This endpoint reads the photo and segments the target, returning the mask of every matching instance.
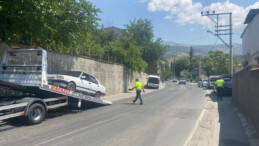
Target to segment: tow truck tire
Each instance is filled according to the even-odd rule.
[[[76,91],[76,84],[72,82],[69,82],[67,85],[67,89],[72,91]]]
[[[95,95],[96,98],[100,98],[101,94],[100,92],[96,92]]]
[[[41,123],[45,118],[46,111],[45,110],[44,106],[42,104],[36,103],[34,104],[32,104],[29,108],[27,118],[28,124],[32,125]]]

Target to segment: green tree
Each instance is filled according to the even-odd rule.
[[[184,78],[187,78],[185,79],[190,78],[192,77],[192,73],[187,70],[185,70],[184,74]]]
[[[125,49],[124,58],[124,64],[130,68],[136,71],[144,71],[147,66],[147,63],[142,59],[141,54],[141,48],[142,47],[138,46],[128,39],[124,39],[122,43],[123,48]]]
[[[173,64],[174,64],[175,72],[176,76],[179,77],[180,77],[180,72],[184,70],[188,70],[190,65],[190,61],[187,57],[183,57],[183,58],[176,59]]]
[[[159,64],[159,65],[161,72],[161,79],[165,80],[171,77],[172,76],[172,72],[170,68],[169,64],[167,61],[165,64],[160,61]]]
[[[229,67],[229,55],[224,53],[223,51],[219,50],[214,50],[216,51],[211,51],[209,52],[209,56],[204,57],[202,61],[202,65],[204,70],[205,70],[207,76],[214,75],[219,75],[228,73]]]
[[[192,62],[194,55],[194,50],[192,46],[190,48],[189,56],[190,62]]]
[[[135,41],[136,43],[136,45],[144,47],[147,43],[149,43],[153,41],[154,34],[153,33],[153,27],[151,21],[152,20],[144,19],[137,19],[139,20],[134,19],[132,22],[131,20],[129,25],[128,23],[126,26],[126,36],[131,39]]]
[[[156,73],[159,59],[164,56],[165,52],[166,54],[167,46],[163,45],[162,39],[158,38],[158,39],[154,41],[153,26],[150,20],[144,19],[140,19],[136,20],[136,19],[132,21],[130,21],[130,24],[126,25],[126,29],[125,33],[126,37],[133,41],[134,42],[136,42],[136,45],[140,46],[142,51],[142,57],[147,64],[148,62],[148,68],[146,71],[149,73]]]
[[[100,10],[96,8],[89,2],[82,0],[64,0],[60,1],[42,0],[30,0],[32,1],[24,0],[22,1],[18,0],[14,0],[8,1],[0,1],[0,36],[2,40],[12,42],[29,45],[38,45],[43,47],[49,50],[54,50],[62,52],[68,52],[72,54],[77,54],[79,51],[74,48],[76,48],[85,42],[87,34],[88,33],[96,31],[98,24],[98,14]]]

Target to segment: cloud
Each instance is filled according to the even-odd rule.
[[[170,15],[168,15],[163,18],[165,19],[172,19],[172,16]]]
[[[147,2],[147,0],[138,0],[138,2],[143,3]]]
[[[218,3],[213,3],[210,5],[206,7],[202,5],[202,4],[198,2],[194,2],[191,0],[150,0],[148,3],[148,10],[152,12],[160,11],[164,11],[168,13],[164,18],[165,19],[172,19],[174,15],[175,17],[176,15],[176,22],[182,25],[188,24],[192,24],[196,23],[213,28],[215,25],[212,21],[205,17],[201,17],[201,11],[213,11],[222,13],[223,12],[232,12],[232,16],[233,28],[236,29],[243,29],[244,25],[243,23],[247,14],[248,14],[249,10],[252,9],[259,8],[259,1],[254,4],[245,8],[242,7],[228,1],[222,3],[216,2]],[[220,24],[224,25],[229,23],[229,17],[227,16],[222,16],[219,20]]]

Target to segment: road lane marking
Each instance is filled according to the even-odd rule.
[[[184,146],[188,146],[189,143],[196,132],[199,126],[199,124],[203,117],[205,113],[205,109],[203,109],[200,115],[194,125],[194,127],[190,133],[184,144]]]

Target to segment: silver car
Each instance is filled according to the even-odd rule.
[[[200,79],[198,82],[198,87],[206,87],[208,82],[208,80],[206,79]]]
[[[182,84],[186,84],[186,79],[180,79],[179,81],[179,85]]]

